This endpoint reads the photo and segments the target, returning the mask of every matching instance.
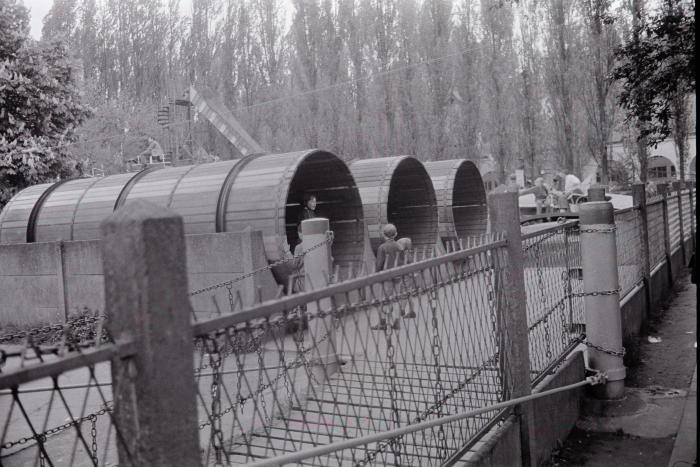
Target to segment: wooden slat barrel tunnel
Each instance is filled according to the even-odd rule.
[[[425,167],[430,175],[436,194],[438,210],[439,234],[443,242],[457,241],[463,239],[480,235],[486,232],[487,226],[487,199],[482,178],[478,169],[474,163],[465,159],[426,162]]]
[[[328,217],[335,236],[332,251],[336,264],[342,267],[358,267],[363,255],[364,227],[362,204],[359,193],[349,169],[341,159],[329,152],[317,149],[283,154],[251,155],[241,159],[196,165],[144,170],[140,172],[114,175],[101,178],[83,178],[29,187],[14,196],[0,214],[0,243],[15,243],[99,239],[99,223],[116,209],[135,199],[144,199],[173,210],[183,216],[185,233],[190,234],[239,231],[248,228],[262,231],[267,259],[273,262],[285,256],[298,242],[297,227],[305,194],[314,194],[318,200],[317,215]]]
[[[381,230],[385,224],[392,223],[397,227],[398,237],[410,237],[415,249],[433,248],[437,241],[438,221],[435,192],[429,175],[420,161],[410,156],[394,156],[380,158],[359,160],[351,164],[351,170],[359,189],[363,204],[365,221],[367,225],[372,249],[375,253],[382,241]]]

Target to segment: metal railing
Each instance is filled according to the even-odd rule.
[[[524,270],[527,301],[528,334],[531,376],[534,382],[548,374],[554,365],[558,364],[583,338],[585,320],[582,297],[577,296],[583,289],[578,221],[571,221],[523,236]]]
[[[110,360],[117,357],[126,359],[135,352],[129,342],[123,342],[117,345],[106,339],[94,338],[102,335],[101,317],[94,317],[92,321],[82,316],[80,327],[73,322],[63,326],[61,339],[54,340],[58,325],[40,328],[31,332],[3,336],[3,341],[23,339],[22,343],[7,345],[2,349],[2,372],[0,376],[0,418],[3,422],[0,440],[0,465],[117,465],[117,440],[123,440],[122,433],[113,416]],[[97,324],[95,332],[82,334],[76,333],[77,329],[83,330],[93,324]],[[122,441],[122,457],[130,452]],[[52,344],[40,344],[41,339]]]
[[[239,296],[231,305],[231,313],[186,325],[185,340],[194,334],[199,441],[204,463],[241,464],[303,451],[300,462],[318,465],[343,464],[441,465],[458,459],[508,414],[514,392],[514,366],[504,350],[510,338],[504,312],[509,305],[504,283],[509,262],[506,239],[492,236],[448,248],[448,253],[438,257],[414,256],[411,264],[341,282],[245,307]],[[103,329],[105,316],[86,312],[62,323],[4,333],[0,338],[0,422],[0,465],[111,465],[129,462],[138,436],[116,422],[112,399],[125,392],[120,383],[134,386],[131,362],[137,356],[135,344],[124,338],[114,343]],[[522,245],[531,381],[533,385],[552,372],[585,336],[579,222],[570,220],[522,236]],[[647,203],[650,268],[663,264],[680,245],[681,216],[685,240],[696,227],[689,192],[683,191],[679,209],[677,193]],[[641,282],[642,274],[640,260],[642,217],[636,208],[616,212],[615,227],[621,298]],[[221,289],[241,279],[234,279],[212,286]],[[311,448],[321,445],[334,445],[320,453]],[[365,443],[347,441],[361,436]]]
[[[197,377],[202,446],[206,463],[241,464],[372,433],[390,430],[509,399],[509,367],[500,348],[504,341],[500,313],[505,301],[500,285],[506,261],[502,239],[480,247],[452,253],[262,305],[255,308],[194,325],[201,371]],[[345,464],[438,465],[465,452],[477,435],[498,422],[500,411],[496,410],[465,420],[457,421],[422,431],[337,451],[308,461],[316,465]]]

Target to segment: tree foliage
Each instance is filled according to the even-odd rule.
[[[650,145],[656,145],[667,137],[673,130],[673,106],[679,97],[695,91],[695,32],[694,3],[686,0],[666,0],[660,12],[649,21],[637,25],[631,40],[618,50],[617,57],[618,61],[612,74],[615,79],[620,81],[622,89],[619,95],[619,102],[627,112],[627,121],[638,121],[639,139],[645,138]]]
[[[89,114],[88,110],[81,102],[72,78],[73,68],[67,57],[66,48],[60,42],[39,46],[28,38],[27,24],[28,20],[27,10],[15,0],[0,0],[1,21],[10,20],[1,26],[0,61],[0,206],[4,205],[16,191],[30,185],[68,176],[76,171],[76,164],[62,145],[73,138],[75,129]]]

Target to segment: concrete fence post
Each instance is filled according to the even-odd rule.
[[[670,231],[669,221],[668,200],[668,184],[659,184],[657,187],[658,192],[662,195],[663,230],[664,236],[664,247],[666,266],[669,284],[671,287],[673,283],[673,272],[671,264],[671,254]]]
[[[641,183],[637,183],[632,186],[633,205],[639,210],[639,231],[641,248],[640,255],[640,262],[642,275],[644,283],[644,289],[646,306],[644,312],[645,320],[652,307],[652,301],[650,277],[650,256],[649,243],[648,216],[645,184]]]
[[[615,226],[613,205],[609,202],[589,202],[581,205],[580,213],[581,249],[584,291],[584,302],[586,318],[586,332],[588,347],[589,365],[592,369],[607,373],[607,381],[603,388],[595,388],[594,393],[596,397],[607,399],[618,399],[624,396],[624,379],[626,375],[623,359],[622,334]]]
[[[115,421],[125,442],[118,442],[119,465],[146,466],[201,465],[193,361],[194,350],[190,320],[191,313],[188,295],[184,233],[182,218],[173,212],[146,201],[138,200],[126,204],[101,223],[107,328],[117,343],[132,340],[136,354],[130,359],[114,359],[111,366]]]
[[[305,253],[304,260],[305,291],[317,290],[328,286],[333,270],[331,260],[331,247],[330,243],[325,243],[329,235],[329,220],[325,218],[315,218],[302,221],[301,228],[303,239],[301,244]],[[325,375],[333,374],[338,368],[337,359],[333,351],[334,347],[332,328],[332,317],[327,316],[323,318],[315,318],[308,327],[314,342],[319,342],[328,332],[328,338],[324,340],[322,344],[318,346],[318,352],[323,368],[317,367],[319,372],[316,376],[320,382]],[[313,315],[321,310],[326,311],[331,310],[331,298],[328,298],[307,303],[307,312]],[[319,243],[324,245],[318,247]]]
[[[531,394],[529,346],[524,275],[524,264],[518,200],[517,193],[508,192],[490,194],[488,202],[490,226],[490,233],[505,233],[507,241],[508,262],[505,273],[505,282],[502,286],[507,305],[498,321],[504,329],[500,329],[504,338],[503,347],[510,377],[511,398],[523,396]],[[527,466],[536,466],[536,445],[533,408],[532,403],[526,403],[516,407],[515,414],[520,418],[520,436],[522,455],[522,465]]]
[[[676,192],[677,202],[678,206],[679,224],[679,228],[680,244],[682,255],[683,261],[683,265],[687,264],[689,257],[686,251],[685,243],[684,239],[685,231],[683,211],[682,204],[682,193],[681,193],[684,188],[684,184],[682,181],[673,182],[673,187]]]

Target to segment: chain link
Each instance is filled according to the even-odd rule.
[[[74,420],[72,420],[63,424],[32,436],[23,437],[11,442],[7,442],[1,445],[0,446],[1,450],[6,450],[18,445],[23,445],[33,440],[43,444],[48,437],[70,428],[81,424],[86,421],[96,420],[98,416],[104,415],[112,410],[111,406],[107,406],[96,412]],[[96,432],[95,430],[94,446],[96,451]]]
[[[576,292],[571,294],[572,297],[598,296],[603,296],[618,295],[622,289],[618,288],[616,289],[608,290],[604,291],[582,292]]]
[[[97,323],[97,322],[106,318],[107,316],[103,314],[92,316],[82,316],[70,318],[64,323],[59,323],[33,328],[28,330],[18,331],[11,333],[0,335],[0,344],[7,344],[11,342],[53,333],[60,331],[70,330],[79,327]]]
[[[95,466],[98,466],[97,437],[97,429],[96,427],[97,415],[93,414],[89,416],[91,423],[91,456],[93,460]]]
[[[579,228],[579,232],[582,233],[615,233],[617,229],[614,225],[613,227],[605,228],[584,228],[586,229]]]
[[[586,346],[607,354],[618,357],[622,358],[626,354],[626,350],[623,346],[621,350],[609,349],[592,343],[584,339],[578,338],[577,341],[586,345]]]
[[[325,245],[332,245],[334,237],[332,230],[331,231],[326,232],[326,239],[313,246],[306,250],[302,251],[299,255],[295,255],[290,258],[284,258],[273,262],[265,266],[242,275],[230,280],[192,291],[187,295],[193,296],[214,290],[223,287],[229,287],[236,283],[244,280],[287,263],[292,263],[303,257],[308,253],[317,249]],[[232,295],[230,295],[231,306],[233,309],[233,302]]]

